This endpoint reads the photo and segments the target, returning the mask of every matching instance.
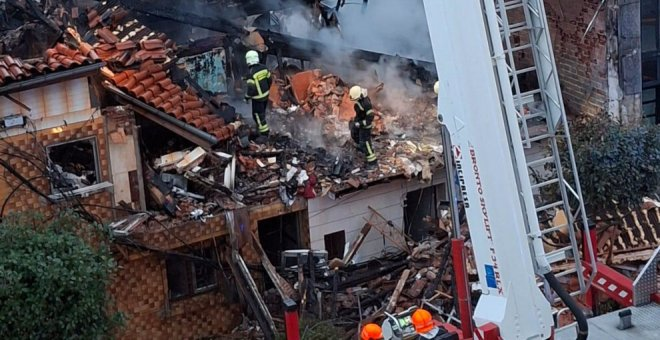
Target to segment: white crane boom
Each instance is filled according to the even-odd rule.
[[[501,40],[493,37],[480,0],[423,0],[440,84],[439,97],[439,108],[444,123],[451,134],[452,146],[444,149],[453,151],[457,169],[459,185],[465,207],[482,293],[473,316],[477,327],[492,322],[498,326],[503,339],[546,339],[551,336],[553,323],[550,305],[536,285],[535,268],[542,274],[549,269],[538,237],[530,243],[527,230],[540,234],[522,148],[521,139],[516,120],[507,106],[513,106],[513,97],[509,86],[500,86],[508,75],[496,64],[503,62],[497,52],[502,50]]]

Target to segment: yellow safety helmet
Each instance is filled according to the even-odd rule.
[[[255,65],[259,63],[259,56],[257,52],[253,50],[251,50],[247,52],[245,56],[247,65],[252,66],[250,65]]]
[[[434,85],[434,91],[436,95],[439,94],[439,81],[436,81]]]
[[[354,86],[350,88],[349,95],[350,100],[355,101],[356,101],[362,97],[364,92],[362,88],[359,86]]]

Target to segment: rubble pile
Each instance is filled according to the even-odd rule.
[[[149,196],[158,210],[162,210],[172,217],[184,220],[198,220],[204,222],[209,218],[220,211],[238,208],[241,204],[232,191],[225,184],[225,172],[231,161],[232,156],[221,152],[214,152],[210,153],[199,147],[193,149],[174,152],[156,158],[151,164],[144,164],[146,185]]]

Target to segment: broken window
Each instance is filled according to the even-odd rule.
[[[328,253],[328,258],[331,259],[337,258],[342,259],[344,255],[344,249],[346,241],[345,231],[341,230],[333,233],[324,235],[324,239],[325,249]]]
[[[81,189],[98,183],[100,175],[98,162],[96,138],[90,138],[51,146],[47,147],[48,157],[50,162],[51,174],[50,178],[52,191],[55,194],[64,191],[69,191]]]
[[[215,248],[209,246],[195,250],[191,255],[200,259],[200,260],[190,257],[176,256],[172,256],[166,259],[166,267],[168,286],[169,299],[178,299],[209,291],[217,286],[217,282],[216,271],[212,263],[216,262],[216,257]]]

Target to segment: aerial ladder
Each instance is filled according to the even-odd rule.
[[[467,339],[550,339],[556,336],[551,303],[562,301],[574,315],[577,322],[574,338],[587,339],[589,323],[574,298],[597,287],[625,306],[633,306],[633,298],[647,301],[657,299],[657,287],[636,283],[656,277],[658,250],[635,283],[596,261],[594,238],[584,207],[546,18],[543,0],[423,0],[439,79],[438,119],[442,124],[445,153],[454,157],[446,165],[456,170],[448,172],[453,216],[457,215],[456,200],[461,197],[466,214],[478,273],[481,293],[475,309],[471,311],[467,282],[460,267],[463,256],[458,224],[455,217],[453,250],[462,338]],[[545,253],[542,237],[561,229],[568,231],[569,244]],[[540,213],[555,214],[561,210],[567,215],[565,224],[541,228],[538,217]],[[536,182],[530,178],[530,169],[539,166],[554,168],[551,177]],[[525,151],[537,143],[549,146],[550,155],[540,158],[527,157]],[[580,286],[576,291],[566,291],[557,278],[568,275],[576,275]],[[545,201],[538,192],[553,185],[559,194],[556,200]],[[554,274],[551,265],[562,260],[574,266]],[[583,234],[583,253],[580,257],[575,227]],[[567,158],[559,157],[561,143],[566,146]],[[528,58],[518,56],[524,50]],[[568,177],[562,169],[571,169]]]

